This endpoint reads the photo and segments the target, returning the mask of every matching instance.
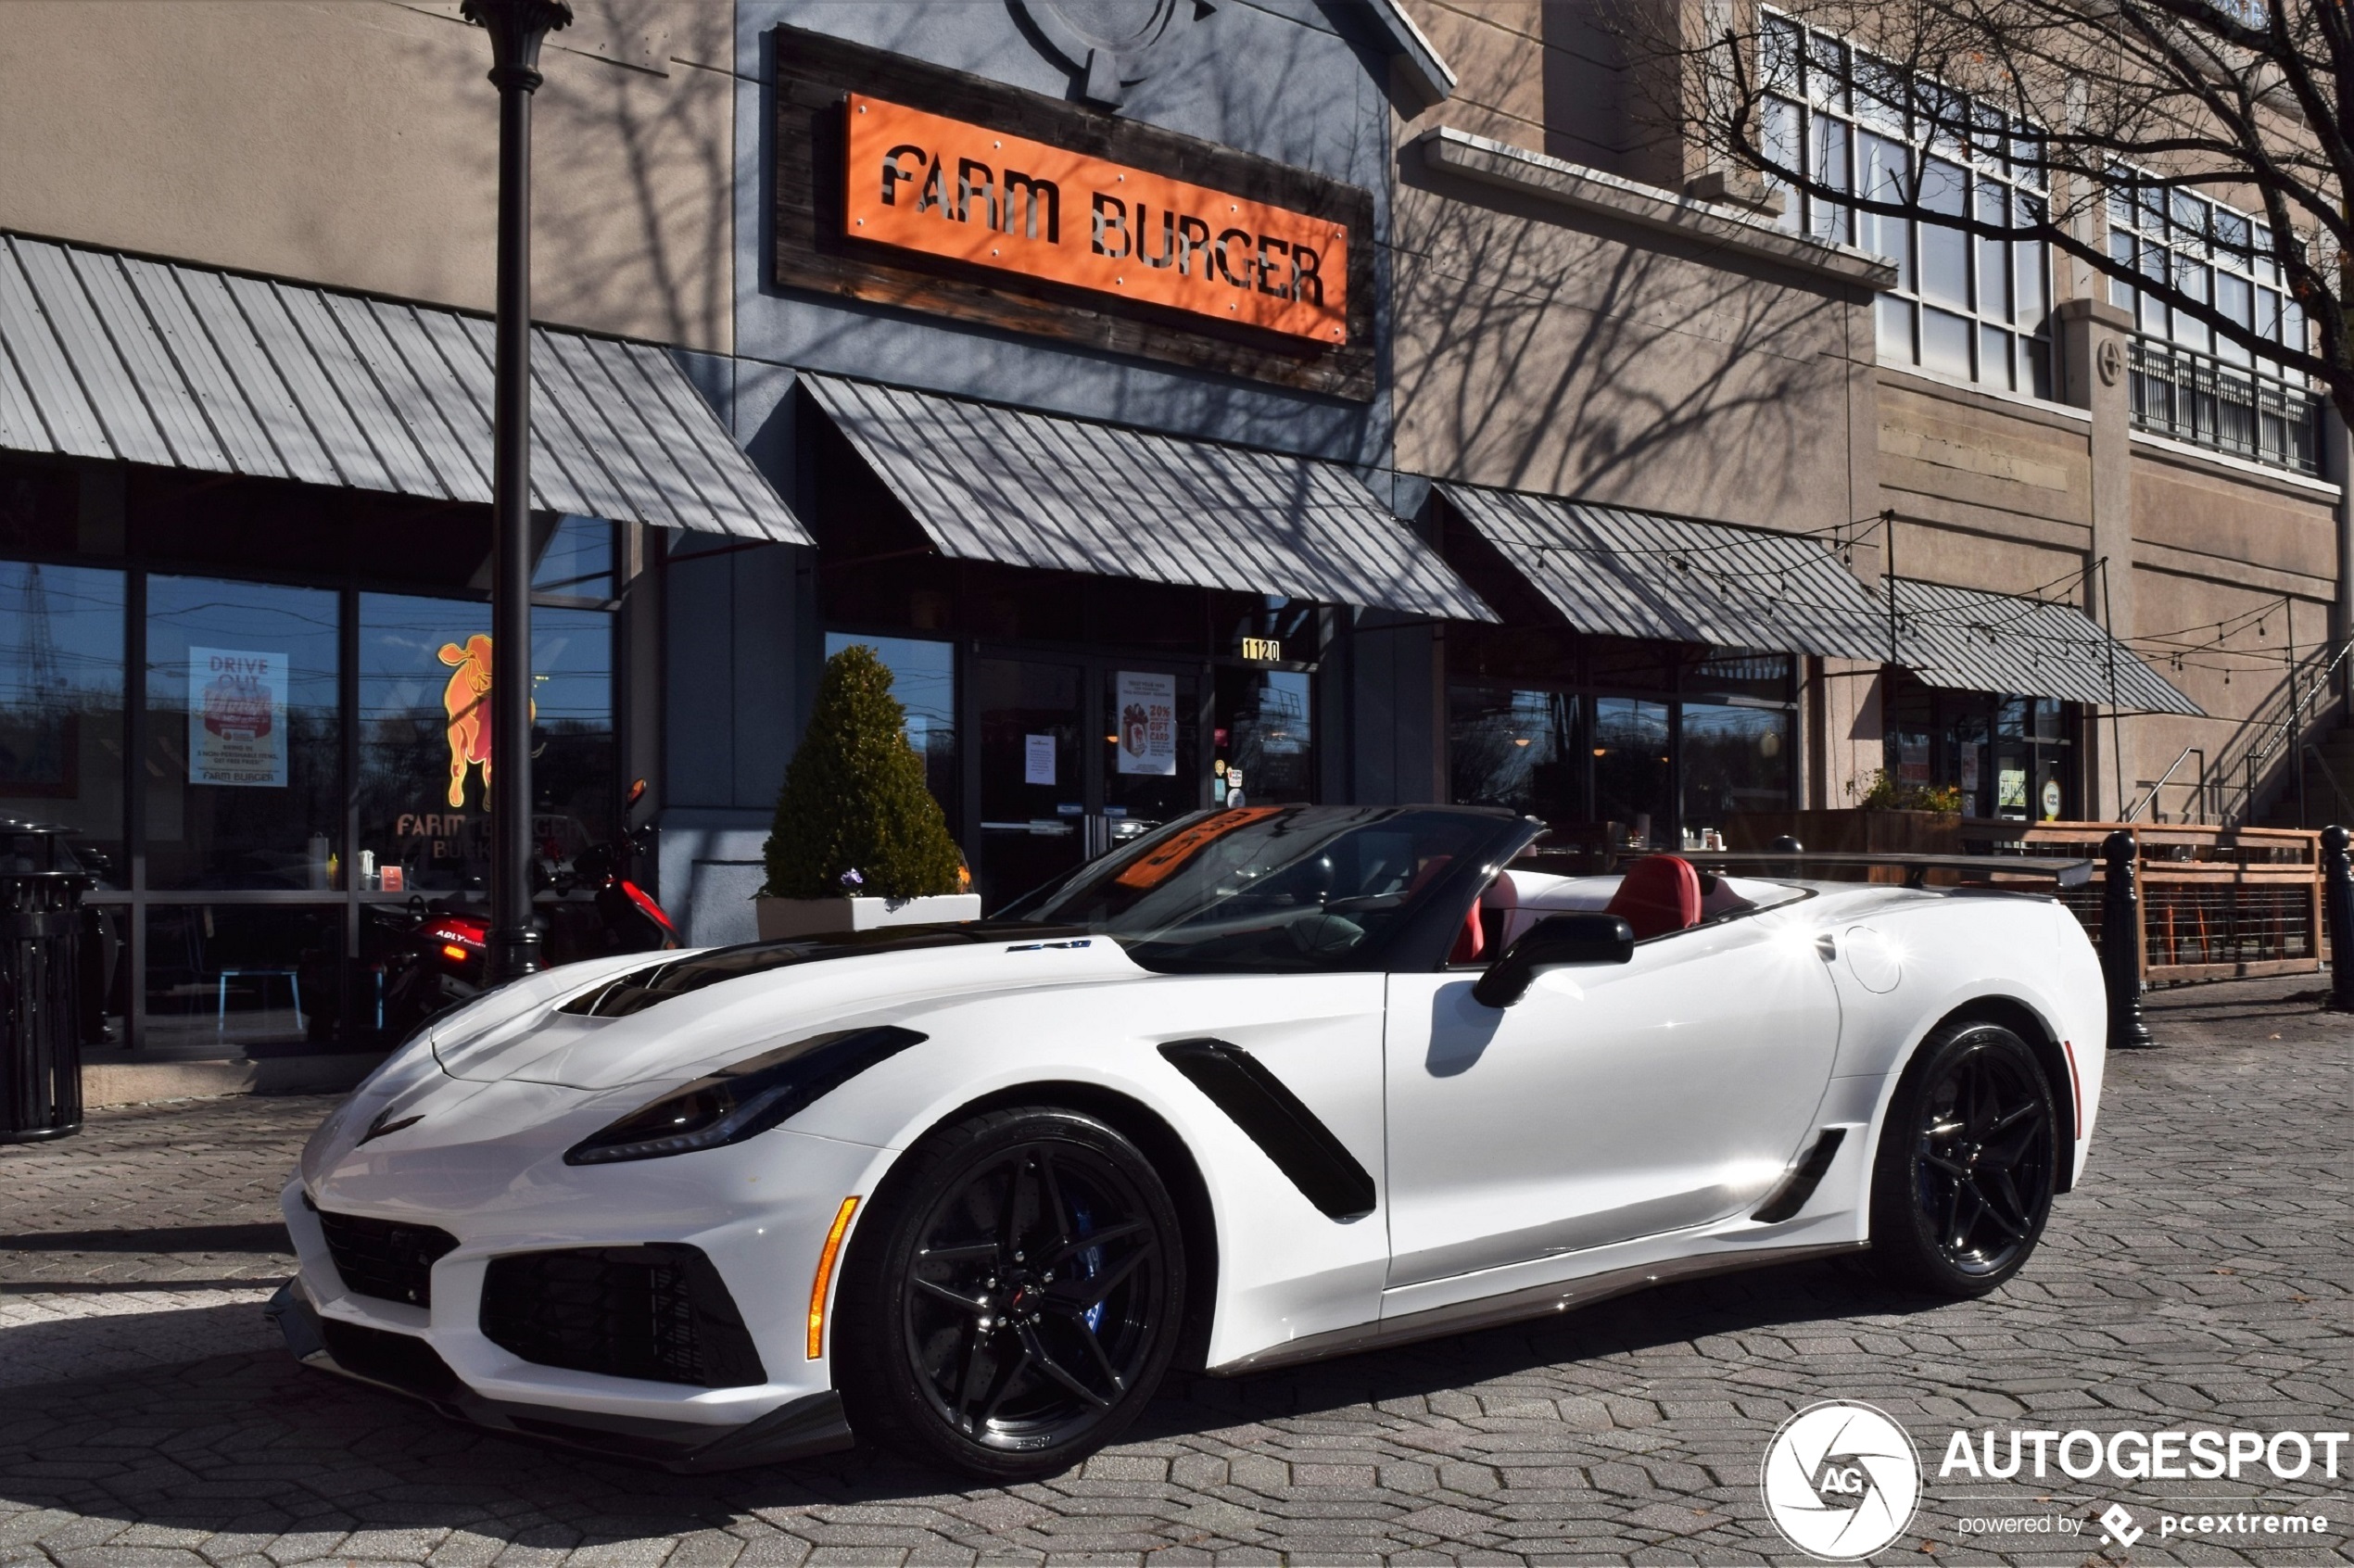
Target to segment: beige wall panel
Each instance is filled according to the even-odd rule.
[[[2019,593],[2042,588],[2041,597],[2082,604],[2079,583],[2086,563],[2082,550],[2057,549],[2012,537],[1925,525],[1908,519],[1900,520],[1896,564],[1899,576],[1995,592]]]
[[[1469,6],[1409,0],[1406,9],[1457,76],[1454,96],[1414,120],[1409,134],[1433,125],[1449,125],[1542,151],[1545,113],[1545,50],[1542,44],[1542,0],[1506,0]],[[1481,128],[1472,121],[1517,128],[1513,133]]]
[[[2004,527],[2004,514],[2039,518],[2082,526],[2090,523],[2091,461],[2087,434],[1959,401],[1940,398],[1883,379],[1879,393],[1879,461],[1881,486],[1985,510],[1989,529]]]
[[[1405,470],[1775,526],[1813,528],[1848,516],[1847,364],[1839,356],[1848,306],[1808,291],[1533,218],[1409,188],[1399,191],[1396,348],[1398,463]]]
[[[2180,463],[2139,447],[2135,449],[2133,487],[2134,537],[2212,558],[2216,576],[2230,580],[2235,563],[2244,563],[2333,581],[2337,570],[2335,527],[2329,500],[2318,495],[2308,499],[2199,470],[2195,460]]]
[[[1399,134],[1400,143],[1433,128],[1444,127],[1525,149],[1546,152],[1546,132],[1540,120],[1516,118],[1500,110],[1466,98],[1455,97],[1433,107],[1404,126]],[[1567,153],[1553,153],[1580,162],[1592,163],[1594,159]]]
[[[0,226],[367,291],[487,310],[493,296],[497,107],[487,36],[442,13],[372,0],[10,0],[0,44]],[[535,115],[535,314],[551,322],[725,351],[730,343],[733,77],[683,61],[730,59],[730,6],[582,0],[579,42],[598,55],[550,46]]]

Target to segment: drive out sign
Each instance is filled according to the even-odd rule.
[[[847,100],[845,235],[984,268],[1044,280],[1331,345],[1347,341],[1348,229],[1340,224],[859,94]]]

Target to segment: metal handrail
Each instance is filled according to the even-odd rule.
[[[2145,806],[2155,807],[2159,791],[2171,778],[2183,761],[2196,753],[2200,759],[2197,785],[2203,819],[2207,782],[2205,752],[2201,747],[2186,746],[2155,783],[2150,786],[2147,795],[2133,804],[2123,813],[2120,822],[2132,823]]]
[[[2343,821],[2354,815],[2354,796],[2350,796],[2331,767],[2320,748],[2311,741],[2306,741],[2304,751],[2320,767],[2323,777],[2336,799],[2339,810],[2338,820]]]
[[[2218,816],[2226,825],[2242,823],[2252,812],[2263,776],[2280,752],[2288,746],[2293,730],[2329,696],[2334,677],[2354,652],[2354,638],[2349,638],[2330,652],[2326,644],[2299,665],[2293,665],[2284,680],[2287,689],[2279,700],[2279,717],[2267,717],[2261,711],[2243,722],[2239,734],[2247,737],[2246,751],[2235,759],[2227,749],[2209,776],[2228,790],[2233,774],[2244,775],[2235,803],[2224,803]],[[2299,684],[2299,674],[2306,669],[2312,672]]]

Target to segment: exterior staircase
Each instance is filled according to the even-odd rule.
[[[2354,725],[2343,725],[2308,739],[2303,757],[2306,827],[2317,828],[2334,822],[2354,827]],[[2298,796],[2294,774],[2284,768],[2284,785],[2275,792],[2264,817],[2265,827],[2298,827]]]

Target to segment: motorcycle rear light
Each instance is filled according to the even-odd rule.
[[[566,1152],[564,1161],[575,1166],[669,1157],[739,1143],[778,1126],[862,1071],[929,1037],[909,1029],[888,1026],[824,1033],[780,1047],[691,1082],[615,1121]]]
[[[453,962],[466,962],[471,956],[471,951],[467,947],[452,942],[448,942],[443,944],[440,950],[443,956]]]

